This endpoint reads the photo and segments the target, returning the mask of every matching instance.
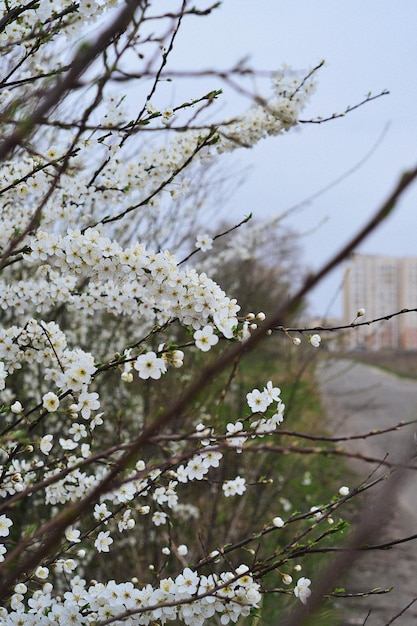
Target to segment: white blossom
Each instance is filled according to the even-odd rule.
[[[20,402],[19,401],[15,401],[10,407],[12,412],[16,414],[19,414],[23,412],[23,408]]]
[[[151,378],[154,379],[159,379],[166,371],[166,365],[164,359],[160,357],[157,357],[156,352],[151,351],[144,354],[138,356],[134,363],[134,367],[138,372],[140,378],[145,379]]]
[[[309,587],[311,583],[310,579],[303,577],[298,580],[296,585],[294,589],[294,595],[304,604],[306,604],[308,599],[311,595],[311,591]]]
[[[320,335],[316,334],[314,334],[309,338],[310,344],[314,347],[319,347],[320,343],[321,343],[321,339]]]
[[[208,234],[204,233],[205,234],[201,234],[197,235],[195,246],[197,248],[204,252],[209,250],[213,248],[212,247],[213,240]]]
[[[43,436],[41,440],[39,445],[40,449],[43,454],[48,455],[52,449],[53,445],[53,436],[50,434],[46,434],[48,435]]]
[[[156,511],[152,516],[152,521],[155,526],[159,526],[165,524],[167,521],[167,514],[161,511]]]
[[[38,578],[43,580],[47,578],[49,574],[49,571],[47,567],[43,566],[39,566],[35,571],[35,576]]]
[[[5,381],[8,374],[4,363],[0,361],[0,390],[2,390],[4,389],[6,385]]]
[[[12,520],[7,517],[7,516],[3,514],[1,515],[0,516],[0,537],[7,537],[9,534],[9,529],[13,524]]]
[[[258,389],[254,389],[253,391],[247,394],[246,399],[247,397],[247,402],[250,408],[254,412],[265,412],[269,405],[272,400],[269,394],[265,391],[261,393]]]
[[[219,339],[217,335],[214,334],[213,326],[205,325],[201,330],[197,330],[194,334],[195,345],[199,349],[204,352],[209,351],[213,346],[217,344]]]
[[[3,556],[7,553],[7,549],[5,545],[4,544],[0,544],[0,562],[3,562],[5,558],[5,556]]]
[[[98,393],[94,392],[90,392],[82,391],[78,397],[78,403],[75,405],[74,410],[81,413],[82,417],[87,420],[90,418],[92,410],[93,412],[100,408],[100,403]]]
[[[246,480],[242,477],[238,476],[233,480],[229,480],[224,482],[222,488],[225,496],[228,497],[235,495],[242,495],[246,490]]]
[[[45,409],[49,412],[54,412],[58,409],[60,402],[59,403],[59,398],[52,392],[48,392],[43,396],[42,400],[42,404]]]
[[[81,541],[80,536],[80,530],[76,529],[72,527],[68,527],[65,532],[65,536],[67,540],[68,541],[72,543],[78,543]]]
[[[244,428],[242,422],[239,421],[235,423],[228,423],[226,427],[227,431],[227,442],[229,446],[236,448],[237,453],[242,451],[242,447],[245,442],[247,438],[244,434],[239,436],[239,433],[244,432]]]
[[[110,548],[110,546],[113,542],[113,540],[110,536],[110,532],[108,531],[100,531],[94,543],[94,545],[98,552],[109,552]]]

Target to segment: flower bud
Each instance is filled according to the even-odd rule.
[[[319,347],[321,340],[321,339],[320,335],[316,334],[310,336],[309,340],[311,345],[316,348]]]

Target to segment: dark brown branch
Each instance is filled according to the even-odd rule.
[[[296,453],[303,455],[338,456],[360,460],[367,463],[372,463],[391,468],[400,468],[417,470],[417,465],[413,464],[400,462],[389,461],[385,458],[373,457],[362,454],[363,453],[350,452],[342,448],[326,448],[315,446],[308,447],[292,446],[275,446],[266,444],[259,446],[249,446],[245,448],[245,452],[272,452],[281,454]]]
[[[291,332],[303,333],[310,332],[333,332],[357,328],[364,326],[369,326],[372,324],[383,321],[388,321],[397,316],[412,312],[417,312],[417,308],[405,308],[397,312],[369,320],[368,321],[358,322],[354,321],[349,324],[344,325],[327,327],[328,326],[318,326],[306,328],[296,327],[297,328],[280,326],[272,329],[272,330],[279,331],[286,333]]]

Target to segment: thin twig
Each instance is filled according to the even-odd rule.
[[[395,622],[398,618],[405,614],[408,609],[417,601],[417,597],[412,600],[398,613],[388,622],[387,623],[385,626],[389,626]]]

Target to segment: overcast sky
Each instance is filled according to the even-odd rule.
[[[320,125],[303,125],[300,131],[262,142],[254,149],[240,152],[236,160],[242,167],[251,166],[245,183],[228,201],[224,215],[232,213],[238,219],[251,212],[261,217],[283,211],[311,196],[356,166],[384,135],[377,148],[363,166],[325,194],[288,219],[289,224],[303,234],[304,261],[311,267],[318,268],[363,224],[389,194],[402,172],[417,164],[417,0],[390,1],[386,0],[299,0],[292,2],[281,0],[225,0],[221,7],[208,18],[191,20],[186,23],[175,52],[176,65],[188,68],[228,68],[247,55],[250,65],[259,70],[273,70],[285,63],[296,69],[306,69],[325,59],[326,65],[319,73],[318,88],[302,118],[328,115],[360,102],[368,92],[376,94],[386,89],[391,93],[340,119]],[[417,185],[399,203],[394,216],[360,247],[361,252],[399,255],[417,255]],[[310,296],[312,313],[323,314],[340,286],[342,273],[339,269]],[[332,303],[331,312],[337,315],[341,310],[340,296]],[[224,99],[231,106],[236,96],[226,89]]]

